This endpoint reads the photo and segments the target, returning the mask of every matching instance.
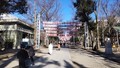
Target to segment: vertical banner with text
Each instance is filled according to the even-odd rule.
[[[39,49],[40,47],[40,24],[41,22],[40,13],[37,17],[36,30],[36,49]]]

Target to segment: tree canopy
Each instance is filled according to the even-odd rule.
[[[21,14],[26,13],[27,13],[27,7],[28,9],[27,5],[27,1],[25,0],[0,0],[0,14],[7,13],[12,13],[17,12]]]
[[[75,19],[76,19],[83,22],[89,22],[87,21],[91,20],[90,14],[94,12],[95,9],[96,11],[96,2],[92,0],[76,0],[76,2],[74,2],[74,6],[76,9],[76,15]]]

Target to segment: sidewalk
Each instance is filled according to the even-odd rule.
[[[35,59],[35,65],[29,68],[74,68],[72,63],[69,51],[67,48],[63,48],[59,51],[54,49],[53,52],[53,54],[51,55],[48,54],[48,49],[46,48],[41,48],[40,50],[36,52]],[[11,61],[10,62],[10,63],[3,67],[6,68],[18,68],[18,60],[14,57],[15,58]],[[6,60],[8,60],[7,58]]]

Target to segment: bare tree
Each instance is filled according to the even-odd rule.
[[[111,13],[118,17],[120,16],[120,0],[114,0],[114,1],[111,5],[111,10],[112,8]]]
[[[28,11],[27,15],[25,15],[28,19],[29,20],[32,22],[36,21],[34,19],[34,14],[38,15],[39,14],[40,14],[43,21],[61,21],[62,19],[62,13],[60,12],[62,12],[60,3],[56,0],[31,0],[27,2],[29,3],[28,4],[29,8],[28,6]],[[34,1],[35,4],[33,4]]]
[[[34,23],[34,41],[36,41],[36,28],[37,16],[40,15],[41,20],[44,21],[61,21],[62,19],[62,15],[61,11],[62,13],[60,2],[59,4],[58,0],[28,0],[28,4],[29,8],[28,6],[28,11],[26,15],[24,16],[33,23]]]
[[[105,52],[109,54],[112,54],[112,45],[113,43],[112,43],[112,37],[111,37],[113,34],[112,31],[115,29],[113,28],[115,23],[116,23],[115,17],[116,17],[116,11],[118,10],[116,8],[109,8],[109,7],[113,7],[113,5],[115,5],[118,0],[114,0],[114,2],[113,3],[110,3],[110,1],[109,0],[102,1],[102,3],[101,3],[101,12],[102,12],[103,16],[107,21],[106,21],[106,28],[103,31],[104,34],[106,31],[107,35],[110,39],[111,44],[110,45],[106,45]],[[109,46],[109,49],[108,49]],[[116,6],[117,6],[117,5]],[[115,6],[114,6],[115,7]],[[118,7],[119,7],[119,6]],[[104,22],[105,23],[105,22]]]

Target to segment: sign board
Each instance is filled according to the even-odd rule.
[[[36,25],[36,49],[39,49],[40,47],[40,26],[41,20],[40,15],[38,15]]]
[[[44,29],[45,29],[47,37],[48,36],[52,36],[50,37],[54,36],[52,37],[57,37],[58,32],[58,28],[57,30],[59,22],[48,22],[44,21],[43,24]]]

